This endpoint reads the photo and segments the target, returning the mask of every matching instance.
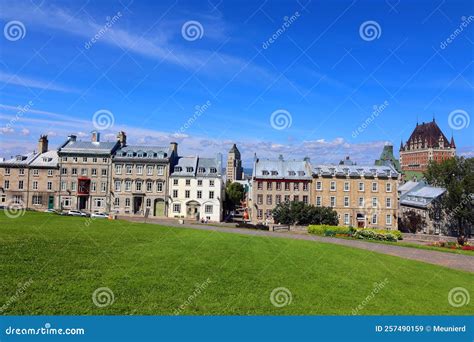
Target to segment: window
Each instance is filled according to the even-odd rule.
[[[151,207],[151,200],[152,199],[148,198],[146,200],[146,206],[147,208]]]
[[[358,186],[358,190],[363,192],[364,190],[364,183],[363,182],[359,182]]]
[[[9,180],[5,180],[4,182],[4,186],[5,190],[8,190],[9,189],[10,181]]]
[[[174,179],[173,181],[173,185],[178,185],[178,179]]]
[[[320,207],[322,204],[321,200],[321,196],[317,196],[316,199],[316,206]]]
[[[209,185],[210,187],[214,187],[214,183],[215,185],[214,180],[209,180]]]
[[[377,224],[377,214],[373,214],[372,219],[372,224]]]
[[[173,190],[173,198],[177,198],[178,196],[178,190]]]
[[[67,208],[71,206],[71,198],[69,197],[62,197],[61,202],[62,200],[62,206]]]
[[[104,157],[103,159],[102,157],[102,162],[105,163],[109,162],[108,161],[108,158]]]
[[[53,182],[49,181],[47,183],[47,190],[50,191],[52,190],[52,183]]]
[[[125,183],[125,191],[129,191],[127,192],[131,191],[131,181],[129,180],[128,179]]]
[[[91,174],[92,176],[96,176],[97,174],[97,170],[98,169],[95,168],[91,169]]]
[[[350,190],[350,186],[349,182],[344,182],[344,191],[347,192]]]
[[[258,209],[257,212],[257,217],[258,219],[262,219],[263,217],[263,211],[262,209]]]
[[[125,207],[130,207],[131,200],[129,199],[131,198],[126,198],[125,201]]]
[[[349,225],[350,223],[350,217],[348,213],[345,213],[344,216],[344,223],[345,225]]]
[[[350,197],[346,196],[344,198],[344,207],[349,207],[349,198]]]
[[[185,185],[188,186],[192,185],[191,184],[191,180],[190,179],[186,179],[185,181]]]
[[[217,169],[212,167],[210,169],[210,173],[217,173]]]
[[[186,167],[186,172],[190,172],[189,173],[193,172],[194,168],[193,170],[193,167]]]
[[[331,207],[335,207],[336,205],[336,198],[335,196],[331,196],[330,199],[330,205]]]
[[[335,181],[331,181],[330,184],[330,191],[336,191],[336,183]]]
[[[32,204],[35,205],[42,205],[42,196],[37,195],[33,195],[32,198]]]
[[[132,174],[132,165],[126,165],[126,174]]]
[[[185,198],[190,198],[190,190],[185,190]]]
[[[276,190],[280,191],[281,189],[281,183],[277,182],[276,185]]]
[[[163,190],[163,183],[161,182],[157,182],[157,192],[162,192]]]
[[[363,197],[359,197],[358,200],[358,206],[361,208],[365,207],[364,206],[364,199]]]
[[[94,206],[100,208],[104,206],[105,202],[103,198],[94,198]]]
[[[294,195],[293,201],[295,202],[299,202],[299,196],[298,195]]]
[[[267,183],[267,190],[272,190],[272,184],[269,180]]]
[[[67,182],[63,181],[61,183],[61,191],[66,191],[66,187],[67,189],[66,184],[66,183]]]
[[[372,192],[377,192],[378,190],[378,183],[376,182],[372,182]]]
[[[72,176],[73,175],[77,175],[78,174],[77,169],[78,168],[72,168],[71,171]],[[67,172],[66,173],[67,175]]]
[[[181,211],[181,204],[175,203],[177,204],[173,204],[173,212],[176,213],[180,213]]]
[[[5,168],[5,175],[10,175],[11,171],[10,172],[10,168]]]
[[[308,191],[308,187],[309,189],[308,184],[310,183],[304,182],[303,185],[303,191]]]
[[[97,163],[97,157],[93,157],[92,161],[93,163]]]
[[[138,165],[137,164],[136,169],[137,174],[142,175],[143,173],[143,165]]]
[[[259,190],[263,190],[263,182],[259,181],[257,184],[257,189]]]
[[[135,186],[136,191],[141,191],[142,189],[142,182],[140,181],[136,181]]]
[[[164,173],[164,166],[160,165],[158,166],[157,167],[157,174],[159,175],[163,175]]]
[[[386,217],[386,224],[388,225],[392,225],[392,216],[389,214],[387,214]]]
[[[262,194],[258,194],[257,197],[257,204],[261,204],[259,205],[263,204],[263,196]]]
[[[39,174],[39,170],[38,169],[34,169],[33,172],[33,176],[38,176]]]
[[[392,190],[392,184],[388,182],[386,184],[386,192],[391,192]]]
[[[22,206],[23,202],[23,196],[21,195],[14,195],[13,198],[13,203],[16,204],[21,204]]]
[[[83,162],[86,163],[87,161],[87,157],[83,157]]]
[[[116,192],[120,192],[121,190],[121,181],[115,181],[115,187],[114,187]]]
[[[278,204],[282,203],[281,202],[281,195],[276,195],[275,199],[275,203]]]
[[[72,181],[71,184],[71,191],[76,191],[77,189],[77,183],[74,181]]]
[[[24,182],[23,180],[20,180],[18,185],[18,189],[21,190],[23,190]]]
[[[24,175],[25,173],[25,169],[24,168],[20,168],[19,171],[19,175]]]
[[[67,168],[61,168],[61,174],[63,175],[67,175]]]
[[[118,197],[114,199],[114,206],[119,206],[120,204],[120,200]]]
[[[87,176],[88,173],[86,168],[82,168],[81,171],[81,175],[83,176]]]
[[[146,184],[146,190],[147,192],[151,192],[152,190],[152,185],[153,185],[151,181],[147,181]]]
[[[202,192],[203,191],[199,190],[197,192],[197,198],[200,199],[202,198]]]
[[[209,199],[214,199],[214,191],[209,191]]]
[[[91,192],[95,192],[97,187],[96,184],[96,182],[95,181],[91,183]]]
[[[290,202],[290,195],[285,195],[284,197],[284,201],[287,203]]]
[[[322,189],[322,183],[321,181],[317,181],[316,184],[316,189],[317,191],[321,191]]]
[[[147,175],[153,175],[153,166],[147,166]]]
[[[213,206],[211,205],[205,205],[205,213],[208,214],[212,214],[213,212]]]
[[[105,168],[101,169],[101,176],[107,176],[107,170],[108,169]]]
[[[77,157],[73,157],[73,162],[77,163],[78,159]]]
[[[272,195],[267,195],[266,198],[266,204],[268,205],[272,205]]]
[[[198,186],[202,186],[203,182],[202,180],[197,180],[197,184]]]
[[[290,189],[290,184],[292,183],[286,182],[285,185],[285,191],[289,191]]]
[[[307,195],[303,195],[303,203],[308,204],[308,196]]]
[[[378,202],[376,197],[372,198],[372,207],[375,208],[377,207],[377,204]]]
[[[115,169],[116,174],[121,174],[122,172],[122,165],[117,165],[116,164]]]
[[[391,199],[392,198],[388,197],[386,199],[386,208],[390,208],[392,207],[391,204]]]
[[[53,170],[48,170],[47,175],[49,176],[53,176]]]
[[[32,189],[34,190],[38,190],[38,182],[37,181],[33,181],[32,185]]]
[[[206,171],[204,167],[199,167],[198,169],[198,173],[205,173]]]
[[[62,157],[62,160],[63,162],[67,162],[68,158],[66,157]]]
[[[295,191],[299,191],[299,183],[295,182],[293,185],[293,190]]]

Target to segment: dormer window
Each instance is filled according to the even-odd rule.
[[[131,151],[127,153],[127,157],[133,157],[133,151],[132,153]]]
[[[205,168],[201,167],[199,167],[198,170],[199,173],[205,173]]]
[[[262,175],[266,175],[264,176],[269,175],[269,171],[265,170],[262,170]]]
[[[210,173],[217,173],[217,169],[215,168],[210,168]]]
[[[289,172],[289,176],[296,176],[296,172],[294,171],[289,171],[288,174]]]
[[[278,173],[277,171],[271,171],[271,175],[275,176],[279,174]]]
[[[183,169],[179,166],[176,166],[174,169],[175,172],[181,172],[182,170]]]
[[[193,168],[191,167],[186,167],[186,172],[193,172]]]

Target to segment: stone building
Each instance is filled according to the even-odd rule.
[[[252,200],[249,214],[253,223],[273,223],[272,212],[276,205],[282,202],[289,201],[301,201],[309,204],[311,196],[311,182],[312,178],[309,160],[298,161],[294,160],[284,160],[281,155],[278,160],[268,160],[256,158],[254,162],[251,191],[251,196]]]
[[[218,222],[222,220],[223,212],[224,190],[221,155],[216,158],[188,157],[180,157],[170,176],[169,197],[170,197],[169,212],[168,216],[176,218],[213,221]]]
[[[340,225],[344,225],[364,228],[368,227],[373,228],[397,229],[398,223],[397,213],[398,207],[398,200],[397,187],[399,175],[392,165],[382,166],[342,165],[314,165],[313,170],[313,178],[311,196],[315,206],[332,207],[338,214]]]
[[[243,171],[240,151],[238,149],[234,143],[228,154],[227,164],[226,169],[226,178],[227,182],[233,182],[237,180],[243,180]]]
[[[124,215],[134,215],[156,217],[167,217],[168,207],[169,177],[170,171],[173,167],[178,155],[177,143],[172,142],[169,147],[144,146],[126,145],[126,136],[124,132],[119,132],[118,139],[120,146],[116,151],[112,159],[113,168],[111,192],[111,211],[117,214]]]
[[[59,208],[65,210],[83,210],[89,212],[108,212],[110,209],[110,189],[112,169],[112,157],[115,152],[120,146],[119,141],[111,142],[104,142],[100,141],[100,133],[93,130],[90,141],[79,141],[75,135],[70,135],[66,141],[62,144],[58,150],[59,164],[59,193],[58,198],[59,204]]]
[[[18,155],[10,159],[0,162],[0,205],[13,205],[36,210],[53,209],[55,206],[55,195],[58,189],[58,159],[56,151],[48,151],[48,141],[47,136],[41,135],[38,144],[38,152],[33,152],[23,155]]]
[[[392,144],[390,143],[386,143],[383,149],[379,159],[375,160],[375,165],[380,166],[388,165],[392,165],[399,174],[401,171],[400,163],[398,159],[394,156],[394,149]]]
[[[456,148],[453,136],[450,141],[449,141],[438,126],[433,118],[433,121],[428,123],[417,124],[415,128],[406,143],[401,142],[400,151],[400,161],[402,172],[416,172],[421,173],[427,170],[429,162],[439,162],[454,157],[456,153]]]

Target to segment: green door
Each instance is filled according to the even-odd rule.
[[[165,216],[165,204],[164,200],[160,199],[156,199],[155,201],[155,205],[154,216]]]
[[[54,207],[54,196],[49,196],[48,205],[48,209],[53,209]]]

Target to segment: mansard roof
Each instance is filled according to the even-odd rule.
[[[39,154],[30,164],[31,167],[46,168],[53,168],[58,166],[58,154],[56,150],[52,150]]]
[[[118,149],[115,154],[114,159],[118,160],[123,159],[131,159],[129,158],[138,159],[151,159],[149,158],[158,159],[167,159],[171,155],[171,151],[169,151],[169,147],[149,146],[128,145]]]
[[[197,156],[191,157],[179,157],[178,163],[175,166],[171,176],[181,176],[196,177],[194,176],[203,177],[220,177],[222,173],[221,163],[218,158],[205,158]]]
[[[8,166],[17,167],[28,166],[34,159],[38,157],[39,153],[33,152],[29,153],[15,156],[0,163],[1,166],[8,167]]]
[[[282,158],[277,160],[261,159],[256,159],[255,166],[253,171],[253,175],[255,178],[268,179],[311,179],[312,177],[311,167],[308,161],[284,160]]]
[[[397,178],[399,174],[396,170],[392,164],[386,165],[340,165],[324,164],[314,165],[313,172],[314,176],[336,176],[365,177],[374,177]]]
[[[444,142],[444,147],[448,147],[455,148],[454,139],[448,140],[437,124],[433,118],[433,122],[418,124],[417,125],[404,146],[402,144],[401,150],[407,150],[411,149],[411,145],[412,143],[416,145],[420,141],[422,148],[440,148],[440,137],[442,137]]]
[[[118,146],[118,142],[101,142],[81,141],[69,140],[59,149],[59,153],[84,154],[112,154],[117,146]]]

